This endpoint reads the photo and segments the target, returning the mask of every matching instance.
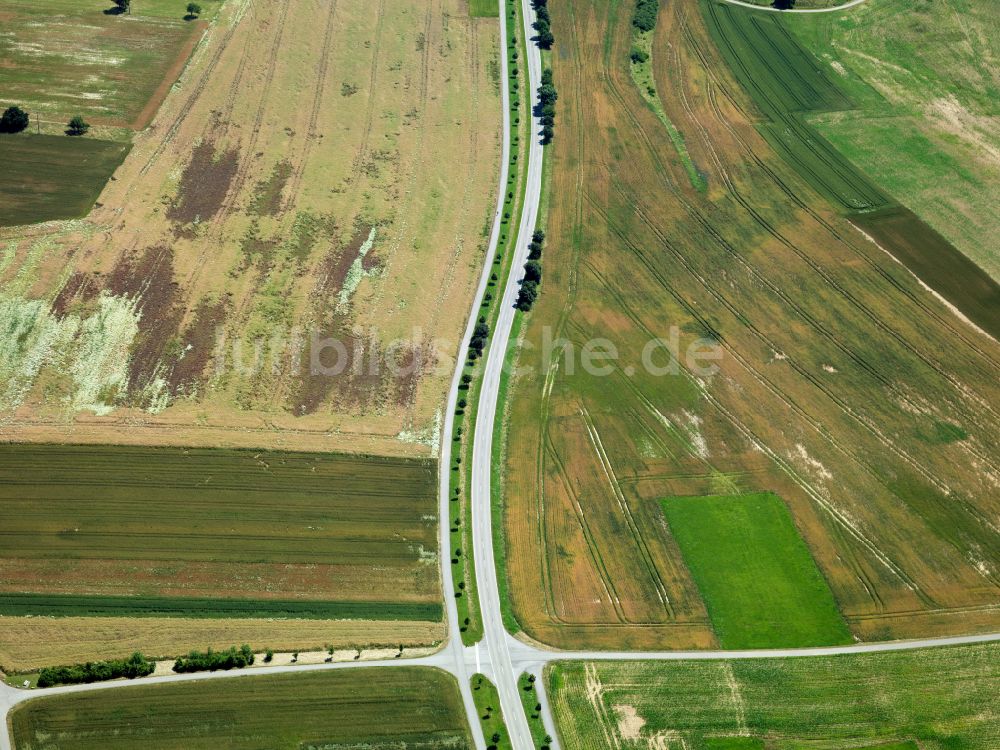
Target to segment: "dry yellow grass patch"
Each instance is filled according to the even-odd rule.
[[[382,621],[173,619],[0,617],[0,668],[9,671],[28,671],[45,666],[124,657],[139,649],[151,657],[172,657],[188,652],[192,647],[221,649],[237,644],[248,643],[258,650],[269,648],[279,651],[298,649],[304,652],[333,646],[339,648],[374,646],[424,646],[440,642],[445,636],[443,624],[434,622]]]
[[[274,6],[229,0],[150,128],[136,138],[134,149],[86,221],[0,232],[0,327],[19,332],[0,365],[0,439],[276,447],[426,455],[432,451],[441,402],[485,248],[484,226],[491,219],[499,151],[499,90],[493,74],[497,48],[496,21],[469,19],[465,0],[383,2],[295,0]],[[343,341],[351,365],[337,377],[310,375],[313,335]],[[337,350],[326,347],[321,364],[333,368]]]

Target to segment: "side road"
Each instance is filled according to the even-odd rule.
[[[724,2],[742,7],[765,11],[784,13],[825,13],[836,12],[848,9],[866,2],[866,0],[851,0],[841,5],[825,8],[799,9],[780,9],[767,5],[760,5],[740,0],[724,0]]]
[[[424,667],[447,671],[463,682],[463,693],[468,692],[468,676],[474,671],[481,671],[499,681],[501,674],[490,661],[483,647],[460,648],[456,651],[447,647],[432,655],[412,658],[258,667],[229,671],[160,676],[35,690],[22,690],[0,683],[0,719],[4,724],[11,707],[32,699],[73,693],[120,689],[136,686],[232,678],[249,678],[263,675],[363,668]],[[658,661],[737,660],[772,658],[794,658],[897,651],[993,642],[1000,642],[1000,633],[849,645],[845,646],[790,649],[724,651],[609,652],[601,651],[580,651],[564,652],[539,649],[516,640],[504,633],[508,661],[503,665],[515,679],[523,672],[530,672],[540,678],[545,665],[557,661]],[[556,737],[541,679],[536,683],[548,733]],[[11,750],[10,736],[6,730],[0,733],[0,750]],[[513,745],[517,750],[534,750],[529,737]],[[515,714],[502,703],[509,730]],[[473,732],[479,724],[474,706],[469,718]]]

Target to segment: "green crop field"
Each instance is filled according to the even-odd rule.
[[[786,15],[780,21],[802,45],[810,50],[819,64],[855,102],[857,111],[813,114],[808,118],[826,139],[889,193],[922,218],[991,275],[1000,281],[1000,216],[994,207],[1000,184],[1000,84],[995,73],[1000,63],[1000,20],[994,0],[881,0],[868,2],[842,13]]]
[[[214,598],[126,596],[82,596],[47,594],[0,594],[0,615],[17,616],[80,617],[179,617],[189,619],[239,618],[246,619],[326,619],[416,620],[439,621],[443,614],[442,604],[434,602],[368,602]]]
[[[343,602],[372,616],[380,602],[413,605],[411,616],[437,615],[440,611],[436,554],[434,465],[432,461],[275,452],[35,445],[0,445],[0,593],[39,595],[4,602],[22,614],[31,613],[33,601],[41,613],[82,614],[142,613],[144,609],[190,613],[204,604],[206,616],[228,611],[305,613],[326,617],[308,601]],[[388,607],[386,617],[398,617],[406,607]],[[225,604],[231,599],[263,601]],[[68,601],[51,595],[78,596]]]
[[[4,174],[0,184],[0,227],[57,219],[79,217],[88,213],[105,183],[124,159],[130,148],[129,144],[93,139],[31,134],[27,135],[0,135],[0,161],[4,166]]]
[[[499,3],[495,0],[469,0],[469,5],[470,15],[474,17],[498,17],[499,13]]]
[[[891,204],[889,199],[884,195],[804,118],[805,113],[854,109],[854,103],[836,84],[832,77],[814,57],[788,33],[779,16],[749,11],[714,0],[701,0],[711,36],[739,82],[752,97],[766,119],[758,126],[768,142],[818,191],[846,210],[870,210]]]
[[[811,186],[847,212],[855,212],[855,222],[926,283],[994,337],[1000,336],[1000,243],[991,203],[1000,185],[1000,128],[996,124],[1000,86],[990,72],[1000,61],[1000,46],[994,42],[1000,26],[981,3],[954,0],[942,3],[917,2],[871,3],[866,8],[841,14],[793,16],[756,12],[711,0],[702,0],[702,8],[712,37],[736,77],[765,118],[757,127],[772,146]],[[896,232],[881,232],[885,222],[869,213],[890,208]],[[897,199],[917,212],[899,210]],[[985,270],[980,270],[963,255],[963,251]]]
[[[992,750],[1000,745],[1000,709],[995,698],[1000,690],[1000,645],[986,644],[891,653],[793,659],[641,663],[558,663],[547,668],[546,679],[563,745],[578,750],[619,747],[665,748],[684,747],[693,750]]]
[[[160,750],[179,748],[190,750],[256,750],[344,750],[363,747],[375,750],[433,750],[441,747],[458,750],[472,746],[457,685],[451,676],[433,669],[400,667],[391,669],[368,669],[306,674],[243,677],[226,680],[124,688],[120,690],[36,699],[20,706],[10,715],[15,750]]]
[[[201,34],[201,25],[182,20],[186,3],[157,0],[136,0],[132,14],[115,16],[103,12],[114,5],[103,0],[51,0],[39,5],[0,0],[0,11],[4,32],[0,39],[0,106],[18,104],[47,123],[59,125],[78,114],[96,122],[125,126],[136,121],[167,78],[164,86],[168,90],[187,56],[186,50]],[[202,3],[206,19],[220,5],[216,0]]]
[[[725,648],[766,648],[832,645],[852,642],[851,634],[841,616],[829,588],[794,525],[787,509],[780,499],[769,492],[745,495],[672,498],[663,503],[669,526],[703,598],[720,644]]]

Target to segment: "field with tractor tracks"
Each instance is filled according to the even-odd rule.
[[[179,643],[183,632],[193,638],[212,621],[217,629],[213,641],[262,628],[261,639],[280,630],[266,621],[289,621],[291,630],[279,638],[304,647],[314,645],[319,621],[385,622],[370,628],[388,643],[397,643],[389,623],[397,625],[401,637],[412,640],[419,631],[425,644],[439,640],[442,617],[436,531],[435,468],[433,460],[356,457],[300,453],[82,446],[0,445],[0,533],[4,541],[0,555],[0,654],[9,668],[31,661],[20,650],[37,651],[47,638],[50,649],[64,652],[66,629],[75,624],[82,628],[72,647],[91,659],[95,629],[120,632],[96,650],[119,649],[146,636],[142,651],[169,657],[198,643]],[[339,645],[359,636],[358,627],[331,627],[330,638],[340,632]],[[39,628],[24,627],[28,618],[38,618]]]
[[[717,750],[936,750],[989,750],[1000,744],[1000,718],[994,697],[1000,687],[1000,662],[997,644],[891,653],[809,658],[657,663],[557,663],[547,668],[546,679],[564,746],[587,750],[614,748]]]
[[[115,750],[142,747],[154,750],[182,747],[192,750],[270,748],[277,750],[348,750],[354,748],[432,750],[462,750],[473,747],[457,686],[452,676],[438,670],[411,667],[233,678],[229,680],[125,688],[117,691],[42,698],[23,704],[12,713],[10,721],[16,750]]]
[[[702,596],[662,510],[663,498],[769,492],[782,499],[854,637],[871,640],[996,629],[1000,621],[1000,411],[1000,344],[966,323],[849,221],[850,191],[875,206],[881,191],[835,151],[822,151],[830,172],[808,180],[786,162],[760,108],[732,74],[712,32],[708,3],[663,3],[650,46],[662,118],[636,86],[629,68],[632,4],[584,0],[551,8],[557,48],[551,57],[560,110],[557,139],[549,150],[552,174],[544,291],[526,323],[519,372],[513,381],[505,460],[507,572],[515,615],[528,636],[561,647],[630,648],[710,647],[720,644]],[[585,346],[599,337],[612,343],[617,354],[587,372]],[[696,186],[664,118],[675,126],[705,187]],[[665,340],[644,359],[643,350],[655,339]],[[678,352],[678,367],[668,367],[671,347]]]
[[[150,127],[135,137],[133,149],[86,220],[0,230],[0,327],[17,333],[0,346],[0,440],[276,448],[429,456],[435,452],[441,405],[481,265],[494,203],[500,132],[496,19],[470,19],[467,0],[383,2],[296,0],[276,6],[233,0],[223,3],[190,62]]]
[[[1000,132],[985,126],[989,117],[976,118],[971,112],[992,111],[989,94],[998,91],[998,83],[973,65],[947,67],[911,94],[903,81],[891,88],[875,73],[865,72],[872,82],[851,73],[827,51],[821,58],[812,51],[832,48],[809,38],[798,40],[792,30],[820,32],[783,15],[757,13],[714,0],[700,3],[714,42],[761,115],[757,129],[799,175],[849,217],[853,223],[975,324],[997,339],[1000,333],[1000,284],[989,274],[996,268],[989,205],[999,182],[989,142],[1000,148]],[[939,118],[923,115],[930,124],[911,134],[904,115],[946,103],[956,121],[948,131]],[[878,29],[912,25],[927,5],[905,5],[893,15],[867,24]],[[824,136],[826,121],[855,124],[849,135],[832,142]],[[901,63],[912,69],[930,68],[929,61],[897,51]],[[967,112],[955,97],[928,102],[933,95],[956,91],[971,109]],[[929,45],[940,54],[953,46],[942,36]],[[867,137],[867,152],[858,146],[859,127]],[[860,22],[849,12],[837,18],[852,25]],[[966,240],[963,253],[948,237]],[[928,217],[940,231],[911,210],[909,204]],[[972,77],[972,85],[960,83],[961,72]],[[881,165],[886,157],[896,166],[889,172]],[[955,123],[971,122],[964,131]],[[976,30],[985,32],[982,18]],[[928,201],[932,189],[938,197]],[[904,40],[902,50],[912,51]]]
[[[1000,219],[993,207],[1000,183],[1000,20],[992,0],[885,0],[865,3],[845,13],[782,15],[782,24],[796,40],[813,52],[820,66],[854,100],[854,110],[811,114],[809,121],[834,146],[889,193],[957,247],[995,280],[1000,282]]]

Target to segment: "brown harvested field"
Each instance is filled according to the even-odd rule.
[[[680,132],[707,190],[695,190],[668,132],[629,78],[630,9],[627,5],[584,0],[551,6],[557,49],[552,60],[560,100],[556,140],[550,150],[552,180],[544,288],[526,326],[525,372],[513,384],[505,479],[507,559],[513,610],[526,634],[557,647],[673,648],[714,646],[716,639],[701,598],[659,507],[665,497],[771,491],[784,500],[855,636],[866,640],[996,630],[1000,621],[1000,346],[959,319],[780,160],[755,127],[759,115],[731,76],[708,35],[698,1],[662,3],[654,40],[654,71],[666,114]],[[653,375],[642,365],[641,350],[654,337],[669,339],[674,325],[682,353],[679,374]],[[611,340],[621,354],[604,377],[582,369],[580,347],[598,336]],[[683,351],[700,336],[716,341],[721,360],[686,363]],[[560,337],[575,347],[574,370],[558,355],[540,361],[546,341]],[[695,365],[718,364],[718,372],[695,372]],[[652,360],[665,365],[666,353],[659,349]]]
[[[433,454],[441,402],[486,241],[483,230],[491,217],[499,152],[499,88],[495,79],[496,21],[469,19],[466,0],[383,2],[296,0],[271,8],[241,0],[228,0],[149,129],[138,135],[131,153],[85,221],[0,231],[0,326],[19,333],[0,348],[0,440],[258,447],[412,455]]]
[[[316,651],[331,646],[338,648],[374,646],[422,646],[439,643],[445,635],[443,623],[412,621],[316,620],[151,619],[116,617],[0,617],[0,668],[12,672],[24,672],[46,666],[125,657],[139,650],[151,656],[170,658],[188,652],[192,647],[224,649],[234,644],[248,643],[258,649]]]

